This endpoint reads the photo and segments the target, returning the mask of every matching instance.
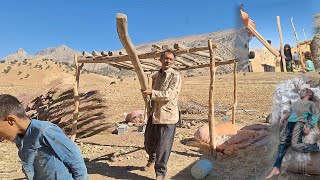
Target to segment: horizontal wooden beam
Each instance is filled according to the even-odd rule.
[[[188,62],[187,62],[180,57],[178,55],[175,59],[175,61],[179,62],[180,63],[185,66],[189,67],[193,66],[193,64]]]
[[[306,41],[304,41],[299,43],[299,45],[306,45],[304,44],[310,45],[312,41],[310,40]]]
[[[141,64],[142,68],[145,69],[150,69],[157,70],[157,67],[143,64]],[[120,63],[126,65],[127,65],[131,67],[132,66],[133,67],[132,63],[130,62],[119,62],[120,65]]]
[[[77,57],[79,58],[78,63],[104,63],[117,62],[130,61],[129,57],[128,55],[116,56],[111,56],[112,55],[113,55],[111,51],[111,54],[108,54],[109,56],[100,56],[95,58],[88,56],[90,58],[86,58],[86,56],[82,57]],[[176,50],[174,51],[176,55],[178,55],[200,51],[208,50],[208,47],[206,46],[202,47],[195,47],[187,49]],[[147,59],[158,58],[162,55],[161,54],[163,51],[159,52],[151,52],[140,54],[138,55],[139,59]],[[213,48],[215,48],[218,46],[214,45],[213,44]]]
[[[179,70],[183,70],[196,69],[201,68],[210,67],[210,66],[209,62],[208,64],[204,64],[190,67],[176,69]],[[225,65],[230,64],[232,64],[236,61],[234,60],[228,60],[230,61],[219,62],[215,62],[215,66]]]
[[[117,63],[112,63],[114,62],[108,64],[119,69],[133,70],[133,68],[126,65],[122,65]]]
[[[193,54],[208,58],[210,58],[210,54],[202,51],[196,51],[198,52],[194,52],[190,53]],[[181,49],[189,49],[189,47],[176,43],[175,45],[174,43],[174,48],[178,50]],[[215,58],[216,61],[222,61],[223,59],[221,57],[217,56]]]
[[[204,62],[203,61],[199,61],[199,60],[190,56],[186,54],[182,54],[179,56],[194,62],[198,64],[204,64]]]

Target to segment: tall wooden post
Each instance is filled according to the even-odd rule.
[[[278,15],[277,17],[277,22],[279,34],[280,41],[280,45],[281,57],[278,59],[282,59],[280,58],[284,59],[282,60],[283,70],[285,72],[287,72],[286,66],[286,62],[284,56],[285,58],[284,53],[283,39],[281,25],[280,21],[280,17]]]
[[[142,90],[147,90],[148,88],[147,78],[145,73],[144,72],[141,64],[136,50],[130,39],[128,31],[127,15],[119,13],[116,16],[117,31],[118,33],[119,38],[131,61],[139,80],[140,84]],[[150,108],[147,102],[148,97],[143,95],[143,97],[147,111],[149,111]]]
[[[299,42],[298,35],[294,26],[293,19],[291,16],[291,21],[292,27],[294,31],[295,39],[296,37],[297,49],[298,53],[300,57],[300,60],[303,70],[307,69],[305,67],[305,66],[304,62],[302,57],[303,57],[302,51],[301,51]]]
[[[75,76],[76,76],[76,80],[75,80],[73,92],[74,92],[74,100],[75,108],[73,113],[73,117],[72,126],[71,135],[70,139],[73,141],[75,141],[76,136],[77,132],[77,125],[79,114],[79,106],[80,102],[79,92],[78,90],[79,86],[80,72],[83,65],[79,66],[77,58],[77,55],[74,55],[74,61],[76,69]]]
[[[210,144],[211,150],[211,154],[213,154],[216,148],[216,140],[215,129],[214,110],[214,94],[215,76],[215,53],[212,47],[212,43],[211,40],[208,40],[208,43],[210,55],[210,78],[209,97],[209,113],[208,117],[209,123]]]
[[[232,112],[232,124],[235,124],[235,118],[237,103],[237,62],[235,62],[234,65],[234,72],[233,70],[234,76],[234,100]]]

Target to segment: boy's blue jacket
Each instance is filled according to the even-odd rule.
[[[32,120],[23,137],[17,136],[15,140],[17,146],[19,150],[18,153],[21,160],[24,172],[29,180],[35,179],[36,180],[68,180],[72,179],[81,180],[86,180],[88,179],[86,167],[82,156],[80,150],[75,143],[70,140],[58,126],[49,122],[45,121]]]

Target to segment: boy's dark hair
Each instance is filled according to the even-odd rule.
[[[176,55],[174,51],[167,49],[167,50],[162,52],[160,56],[160,60],[161,59],[165,56],[166,53],[170,53],[173,54],[174,58],[176,58]]]
[[[15,115],[20,118],[27,118],[25,110],[23,106],[17,98],[11,95],[7,94],[1,94],[0,97],[0,120],[4,120],[7,116],[11,114],[11,115]]]
[[[305,59],[312,59],[312,55],[310,51],[307,51],[303,54],[305,55]]]
[[[271,40],[267,40],[268,43],[271,44]]]
[[[302,89],[299,93],[301,99],[302,99],[307,96],[309,96],[309,100],[311,100],[312,101],[314,97],[314,93],[311,89],[307,88],[303,88],[305,89]]]

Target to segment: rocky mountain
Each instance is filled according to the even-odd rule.
[[[14,53],[7,56],[8,57],[3,58],[3,60],[5,60],[7,62],[18,61],[22,61],[26,59],[30,59],[32,56],[27,53],[24,49],[21,48],[17,50],[18,51]]]
[[[69,47],[65,45],[63,45],[56,47],[52,47],[44,49],[45,50],[40,51],[35,54],[34,58],[45,59],[51,59],[55,61],[64,62],[73,62],[74,56],[74,55],[78,55],[82,54],[80,52],[70,48]]]
[[[201,46],[207,46],[208,40],[209,39],[218,44],[218,48],[216,50],[216,55],[221,57],[223,60],[239,59],[243,60],[238,65],[240,71],[243,66],[245,68],[247,63],[248,57],[249,49],[248,45],[249,37],[245,29],[232,29],[223,31],[204,34],[194,35],[177,38],[172,38],[154,42],[136,45],[136,49],[140,52],[147,52],[151,51],[152,44],[155,44],[159,46],[166,45],[172,46],[176,43],[182,44],[186,46],[192,47]],[[82,54],[79,51],[72,49],[65,45],[63,45],[56,47],[51,47],[38,52],[34,55],[28,55],[24,50],[20,49],[17,52],[6,57],[4,60],[8,61],[30,59],[30,58],[45,59],[51,59],[55,61],[73,63],[73,56]],[[103,74],[112,74],[116,75],[133,74],[129,72],[127,73],[119,70],[106,64],[87,64],[83,67],[91,71],[96,71]],[[218,68],[218,72],[227,73],[232,71],[232,67],[227,65]],[[203,60],[209,61],[209,59],[207,58]],[[119,51],[124,51],[123,49]],[[192,72],[193,70],[189,71]]]

